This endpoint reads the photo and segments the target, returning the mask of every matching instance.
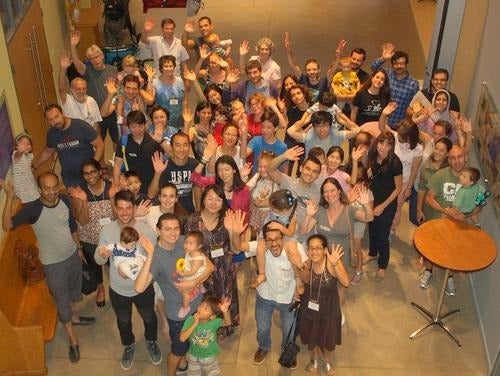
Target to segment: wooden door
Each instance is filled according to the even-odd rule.
[[[45,33],[42,18],[42,13],[39,0],[34,0],[12,37],[8,43],[8,51],[24,128],[32,137],[35,157],[45,148],[47,125],[45,118],[44,109],[47,104],[57,103],[57,99]],[[50,166],[50,161],[39,170],[47,170]]]

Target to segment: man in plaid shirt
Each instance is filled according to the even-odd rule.
[[[395,45],[391,43],[385,43],[382,47],[382,56],[374,60],[371,67],[373,71],[381,68],[385,61],[390,59],[392,65],[392,69],[385,69],[389,77],[391,90],[392,100],[398,103],[398,107],[389,118],[388,122],[391,128],[395,128],[396,124],[403,119],[404,119],[406,110],[414,96],[419,91],[419,85],[416,79],[410,76],[407,67],[409,60],[409,55],[403,51],[395,51]]]

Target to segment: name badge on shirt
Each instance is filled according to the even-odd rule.
[[[308,308],[314,311],[319,311],[319,303],[315,302],[310,300],[308,303]]]
[[[169,102],[170,105],[178,105],[179,102],[178,99],[174,98],[175,99],[170,99]]]
[[[105,218],[100,218],[99,220],[99,224],[102,226],[106,225],[110,223],[111,223],[111,218],[107,217]]]
[[[322,230],[330,232],[331,230],[329,227],[322,225],[319,226]]]
[[[214,259],[223,256],[224,254],[223,248],[218,248],[211,251],[211,257]]]

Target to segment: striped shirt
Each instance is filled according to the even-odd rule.
[[[21,201],[23,204],[37,200],[40,196],[35,178],[32,172],[31,167],[33,159],[33,153],[24,154],[23,152],[17,162],[12,154],[13,176],[14,191],[16,195]]]

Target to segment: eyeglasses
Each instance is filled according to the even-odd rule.
[[[324,249],[324,247],[308,247],[308,251],[323,251]]]
[[[280,242],[283,238],[284,237],[277,237],[279,238],[271,239],[265,239],[265,241],[267,244],[271,244]]]
[[[85,172],[82,173],[83,176],[93,176],[97,174],[98,172],[98,170],[94,170],[96,169]]]
[[[102,54],[96,54],[98,55],[90,56],[88,58],[89,60],[93,60],[98,58],[104,55]]]

